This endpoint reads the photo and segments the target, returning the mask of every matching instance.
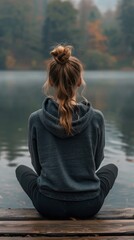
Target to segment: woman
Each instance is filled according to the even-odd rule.
[[[71,217],[85,219],[93,216],[99,211],[103,204],[105,198],[112,187],[117,176],[118,168],[113,164],[109,164],[98,169],[104,157],[105,134],[104,125],[104,119],[101,112],[94,109],[88,101],[77,102],[77,91],[80,86],[85,84],[82,76],[83,68],[81,62],[75,57],[71,55],[72,49],[70,46],[58,45],[50,54],[54,57],[50,60],[48,67],[48,79],[45,84],[45,88],[53,87],[54,92],[53,97],[46,97],[43,103],[42,109],[32,113],[29,119],[29,148],[31,159],[35,172],[26,166],[21,165],[16,170],[16,176],[22,187],[32,201],[34,206],[40,214],[48,218],[66,219]]]

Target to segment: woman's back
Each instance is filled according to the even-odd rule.
[[[71,200],[84,200],[95,197],[99,194],[100,188],[100,182],[95,173],[103,159],[104,139],[104,122],[102,114],[98,111],[94,110],[91,105],[84,101],[74,106],[72,123],[73,131],[72,135],[67,135],[63,127],[59,126],[58,105],[52,98],[45,98],[42,109],[32,114],[29,120],[29,126],[31,134],[29,141],[30,145],[29,144],[30,151],[32,156],[38,156],[39,159],[37,167],[37,160],[33,158],[33,164],[36,168],[41,169],[38,179],[38,183],[40,190],[48,196],[56,199]],[[36,138],[38,149],[34,148],[34,139]]]

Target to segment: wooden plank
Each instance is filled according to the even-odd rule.
[[[7,220],[36,220],[40,219],[39,220],[43,219],[41,215],[39,215],[39,213],[34,209],[0,209],[0,221]]]
[[[66,237],[59,238],[55,237],[3,237],[1,238],[0,236],[0,240],[25,240],[23,239],[28,240],[134,240],[134,236],[130,237],[132,236],[110,236],[112,237],[107,236],[104,236],[100,237],[68,237],[70,238]]]
[[[121,209],[109,210],[101,211],[94,217],[97,219],[134,219],[134,208],[123,208],[125,209]]]
[[[40,220],[36,221],[0,221],[0,234],[1,236],[7,234],[17,236],[25,235],[29,234],[30,235],[47,236],[51,237],[56,236],[86,236],[91,235],[89,236],[98,235],[105,235],[109,236],[116,235],[134,235],[134,220],[89,220],[69,221],[71,220],[65,221],[49,221],[45,220],[41,221]]]
[[[39,220],[43,219],[38,213],[35,209],[0,209],[0,219],[1,221],[6,220]],[[95,219],[130,219],[134,219],[134,208],[127,208],[125,209],[120,209],[112,210],[100,211],[95,217]]]

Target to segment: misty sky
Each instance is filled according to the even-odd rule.
[[[102,12],[103,10],[103,12],[109,9],[113,10],[116,6],[118,1],[119,0],[94,0],[94,1],[98,7],[99,7]],[[73,0],[74,2],[79,3],[80,0]]]
[[[111,10],[115,8],[117,4],[118,0],[94,0],[94,1],[99,7],[102,11],[106,11],[107,9],[111,9]]]

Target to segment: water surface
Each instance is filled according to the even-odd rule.
[[[123,72],[115,71],[116,72],[105,71],[91,72],[85,72],[85,77],[87,84],[85,95],[92,103],[93,107],[100,109],[103,113],[105,117],[106,131],[106,136],[105,159],[103,164],[114,163],[119,167],[119,174],[115,185],[106,200],[103,208],[134,207],[134,155],[134,76],[134,72]],[[15,168],[20,164],[26,164],[27,166],[31,166],[29,153],[27,146],[27,121],[30,113],[40,108],[43,100],[43,93],[42,88],[44,81],[47,78],[46,73],[33,71],[34,72],[0,72],[0,174],[1,178],[0,185],[0,208],[7,208],[32,207],[32,204],[20,187],[15,177]]]

